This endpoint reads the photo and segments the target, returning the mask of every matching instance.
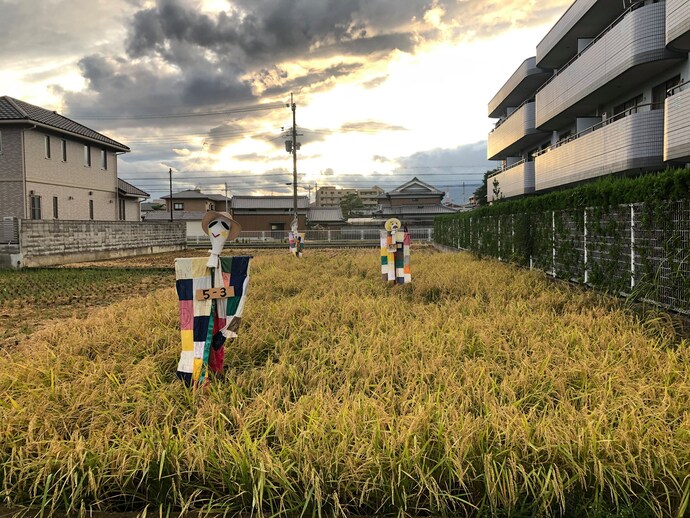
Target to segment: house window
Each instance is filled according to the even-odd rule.
[[[91,165],[91,157],[90,146],[85,144],[84,149],[84,166],[86,167],[90,167]]]
[[[41,220],[41,197],[36,195],[30,195],[30,202],[31,220]]]
[[[64,138],[61,141],[61,158],[63,162],[67,162],[67,142]]]
[[[94,204],[93,200],[89,200],[89,219],[92,220],[94,219]]]
[[[107,170],[107,152],[105,149],[101,149],[101,169],[106,170]]]
[[[53,197],[53,218],[55,219],[59,219],[58,213],[59,215],[58,208],[58,197]]]
[[[124,198],[120,198],[118,202],[119,204],[119,219],[125,222],[126,218],[126,214],[125,207],[126,207],[125,200]]]
[[[173,206],[174,210],[184,210],[184,203],[182,203],[177,202],[176,204],[175,202]]]
[[[46,159],[50,159],[51,157],[50,137],[46,135],[45,137],[44,135],[44,155]]]

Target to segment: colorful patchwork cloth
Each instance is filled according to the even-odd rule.
[[[297,257],[302,257],[304,246],[304,234],[302,233],[289,231],[289,244],[290,252]]]
[[[216,374],[222,373],[224,356],[224,347],[226,339],[233,340],[237,335],[245,302],[249,278],[249,265],[251,256],[237,256],[233,257],[219,257],[219,268],[207,268],[208,258],[179,258],[175,260],[176,287],[179,300],[180,322],[182,349],[176,375],[189,386],[202,386],[209,367]],[[198,290],[215,287],[233,287],[235,296],[225,298],[198,300],[195,295]]]
[[[410,245],[411,241],[409,233],[400,231],[396,232],[392,232],[385,230],[381,230],[381,271],[383,280],[387,282],[395,282],[399,284],[411,283],[410,256]]]

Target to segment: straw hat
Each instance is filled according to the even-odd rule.
[[[395,218],[389,218],[385,223],[385,229],[390,232],[392,229],[393,225],[396,225],[399,230],[401,226],[401,223],[399,219]]]
[[[207,235],[209,234],[208,227],[209,223],[216,219],[220,219],[226,221],[230,226],[229,232],[226,240],[231,241],[237,238],[240,233],[242,228],[240,224],[233,219],[229,213],[225,212],[208,211],[204,216],[201,223],[202,229]]]

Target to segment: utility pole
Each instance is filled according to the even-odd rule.
[[[293,94],[291,93],[290,101],[292,113],[292,144],[293,166],[293,201],[294,217],[298,222],[297,183],[297,140],[296,117],[296,105],[293,99]]]
[[[173,222],[173,204],[172,183],[172,170],[173,169],[169,168],[169,186],[170,206],[170,222]]]
[[[225,212],[228,212],[228,198],[227,193],[228,195],[228,189],[227,182],[224,182],[225,188]]]

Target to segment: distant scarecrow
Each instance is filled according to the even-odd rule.
[[[298,225],[296,217],[292,222],[291,226],[291,230],[289,233],[289,247],[290,251],[294,256],[299,258],[302,257],[304,246],[304,234],[297,231]]]
[[[400,221],[396,218],[391,218],[385,222],[385,230],[381,230],[381,269],[383,281],[392,282],[399,284],[403,284],[411,282],[410,262],[410,235],[406,228],[402,231]]]
[[[176,286],[179,300],[180,322],[182,349],[176,375],[188,386],[201,387],[208,379],[208,369],[217,374],[222,374],[226,339],[234,340],[237,336],[245,301],[249,279],[249,265],[251,256],[219,257],[226,241],[236,239],[242,227],[226,212],[208,211],[202,219],[202,229],[209,236],[212,246],[209,258],[179,258],[175,260]]]

